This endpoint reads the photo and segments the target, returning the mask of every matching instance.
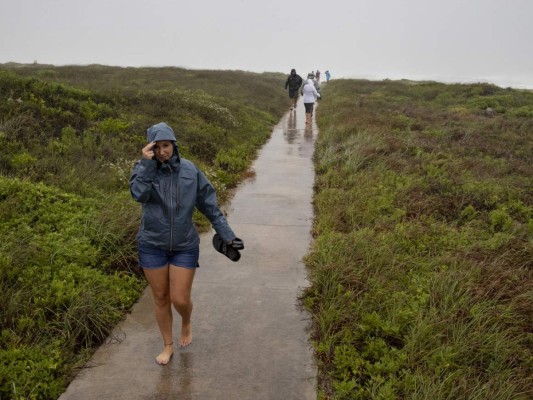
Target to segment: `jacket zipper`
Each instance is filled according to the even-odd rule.
[[[174,210],[173,199],[173,175],[172,169],[170,169],[170,177],[169,198],[169,202],[170,208],[169,212],[170,216],[170,236],[169,251],[173,251],[172,242],[173,244],[173,214]],[[180,197],[179,176],[179,171],[178,174],[175,193],[176,193],[176,210],[175,210],[177,217],[179,214],[180,202],[179,195]]]
[[[172,252],[173,234],[173,206],[172,197],[173,187],[172,189],[173,183],[172,174],[172,170],[170,167],[170,182],[168,194],[169,194],[169,202],[170,208],[169,212],[170,218],[170,236],[169,251]]]
[[[180,193],[179,174],[179,170],[177,173],[176,191],[176,213],[177,217],[179,215],[180,203]]]

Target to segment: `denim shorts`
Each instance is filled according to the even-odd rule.
[[[155,269],[164,267],[168,264],[189,269],[194,269],[199,267],[198,261],[199,259],[199,247],[183,251],[169,251],[144,245],[138,245],[138,250],[139,264],[142,268],[149,269]]]

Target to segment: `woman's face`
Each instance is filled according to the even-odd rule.
[[[167,161],[172,157],[174,148],[173,145],[173,141],[163,140],[161,141],[157,141],[153,149],[155,156],[159,162],[163,163],[163,162]]]

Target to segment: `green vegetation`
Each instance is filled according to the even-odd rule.
[[[97,66],[71,67],[0,65],[0,240],[0,399],[54,399],[63,392],[68,381],[139,297],[145,285],[136,265],[135,236],[139,224],[140,206],[130,198],[128,184],[131,169],[145,143],[145,129],[154,123],[165,121],[175,129],[182,155],[197,163],[216,187],[221,201],[226,200],[230,192],[247,172],[248,165],[285,109],[284,77],[279,74],[256,74],[228,71],[190,71],[168,68],[137,69]],[[206,219],[197,214],[196,220],[201,230],[208,225]]]
[[[529,399],[533,394],[532,336],[531,332],[533,244],[533,93],[484,84],[454,85],[386,81],[380,82],[340,80],[325,84],[317,117],[320,130],[315,156],[316,174],[314,245],[306,258],[311,284],[302,295],[301,304],[312,313],[313,327],[312,338],[319,370],[319,399]]]

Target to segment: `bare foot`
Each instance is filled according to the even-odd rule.
[[[182,323],[181,335],[180,338],[179,343],[181,348],[183,348],[189,346],[192,342],[192,332],[191,323],[186,324]]]
[[[156,363],[160,365],[167,365],[170,360],[172,356],[173,352],[173,343],[169,343],[171,344],[165,344],[164,347],[163,351],[156,357]]]

